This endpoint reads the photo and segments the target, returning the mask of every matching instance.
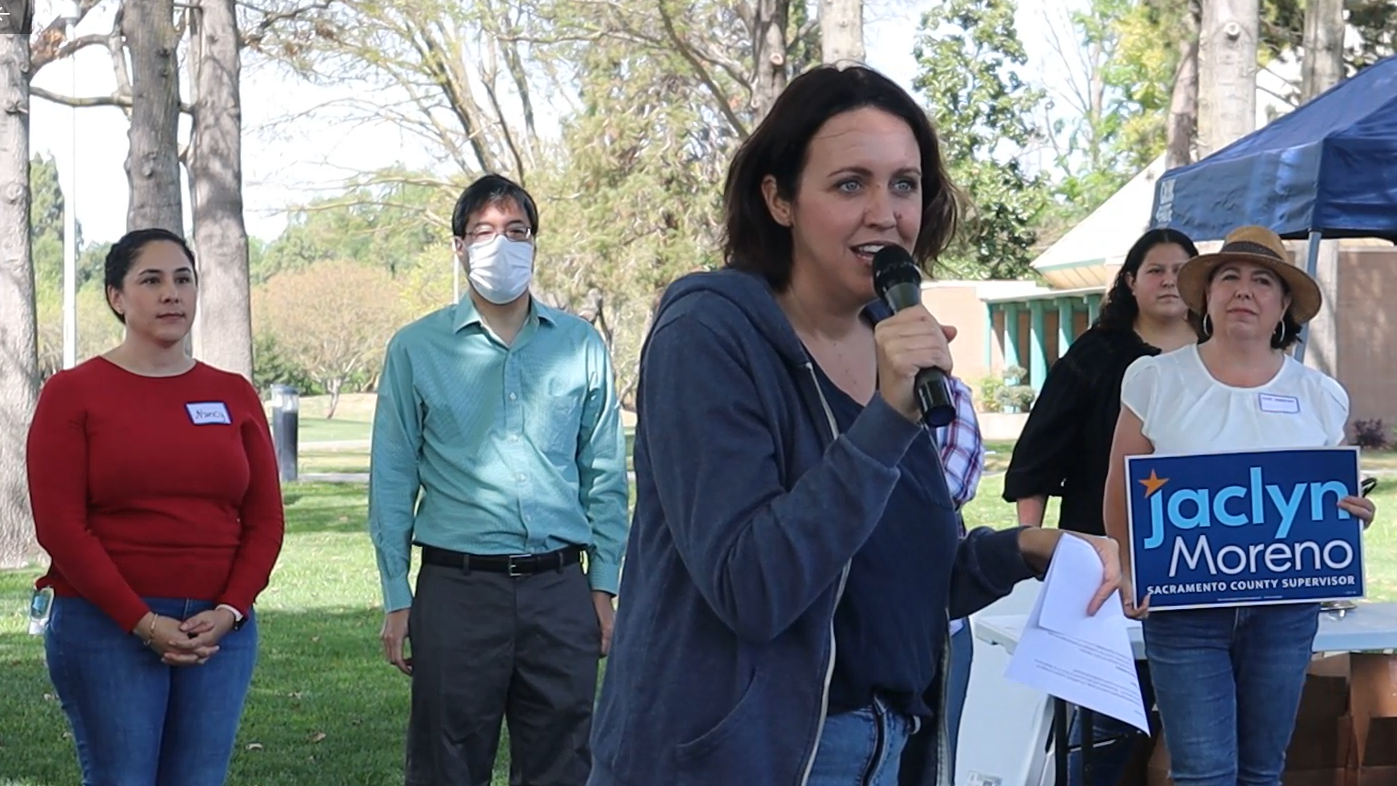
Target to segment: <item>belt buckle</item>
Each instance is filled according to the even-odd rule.
[[[507,575],[513,578],[521,578],[530,574],[522,572],[517,561],[534,557],[530,554],[517,554],[507,556]]]

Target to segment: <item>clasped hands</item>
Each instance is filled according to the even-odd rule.
[[[162,663],[172,666],[202,665],[219,651],[218,643],[233,627],[235,619],[231,611],[220,607],[199,613],[183,621],[149,612],[138,622],[131,632],[142,640],[145,645],[161,656]]]

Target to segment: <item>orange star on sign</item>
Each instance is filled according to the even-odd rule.
[[[1150,497],[1168,482],[1168,478],[1162,479],[1158,478],[1155,471],[1152,468],[1150,477],[1137,481],[1146,487],[1146,498]]]

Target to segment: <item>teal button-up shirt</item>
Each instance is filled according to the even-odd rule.
[[[403,327],[389,343],[379,388],[372,437],[369,497],[369,529],[377,554],[386,612],[410,607],[412,596],[408,575],[413,542],[472,554],[503,555],[542,553],[573,545],[586,547],[591,588],[616,593],[627,530],[628,488],[624,440],[609,354],[599,334],[585,321],[533,301],[523,328],[509,347],[486,326],[468,295],[458,302]]]

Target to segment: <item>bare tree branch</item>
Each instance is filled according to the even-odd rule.
[[[60,17],[54,19],[37,32],[31,39],[31,52],[30,71],[31,77],[45,66],[58,59],[69,56],[82,47],[66,40],[66,20]],[[78,6],[74,27],[80,23],[102,0],[81,0]]]
[[[113,65],[113,72],[116,83],[116,89],[114,95],[120,97],[127,102],[122,108],[129,121],[131,115],[132,85],[125,55],[125,38],[122,30],[125,11],[125,4],[118,6],[114,18],[112,28],[108,35],[107,46]]]
[[[491,29],[491,34],[500,49],[515,88],[520,98],[524,118],[525,134],[529,147],[531,165],[537,163],[540,156],[534,110],[527,73],[520,55],[517,43],[504,41],[498,34],[498,30]],[[490,0],[484,0],[487,9],[491,9]],[[516,23],[511,21],[511,27]]]
[[[657,4],[667,35],[682,57],[691,65],[700,81],[707,89],[717,103],[722,114],[739,137],[745,138],[748,134],[746,126],[734,111],[730,97],[718,86],[703,65],[677,33],[663,1]]]
[[[90,34],[65,42],[54,54],[53,59],[56,60],[70,57],[80,50],[90,46],[106,45],[109,36],[105,34]]]
[[[77,108],[108,106],[131,109],[131,97],[113,94],[109,96],[72,97],[59,94],[37,86],[31,86],[30,91],[32,96],[60,105]]]
[[[260,14],[261,18],[255,25],[251,25],[243,32],[242,36],[244,43],[259,40],[269,31],[283,23],[297,20],[303,16],[315,11],[328,11],[335,0],[326,0],[279,11],[273,11],[265,9],[253,3],[239,0],[240,6]]]
[[[499,121],[499,127],[504,143],[515,163],[514,169],[522,184],[528,171],[519,148],[516,144],[507,122],[505,114],[499,100],[496,86],[498,78],[498,70],[494,48],[490,42],[482,42],[481,47],[484,51],[479,76],[492,110]],[[464,54],[459,47],[458,39],[451,51],[452,56],[450,61],[453,67],[462,62]]]
[[[132,99],[129,94],[123,95],[116,93],[106,96],[98,96],[78,97],[62,95],[37,86],[31,86],[30,92],[34,96],[59,105],[76,108],[84,108],[108,106],[129,110],[132,106]],[[192,114],[194,106],[181,102],[179,106],[180,113]]]

